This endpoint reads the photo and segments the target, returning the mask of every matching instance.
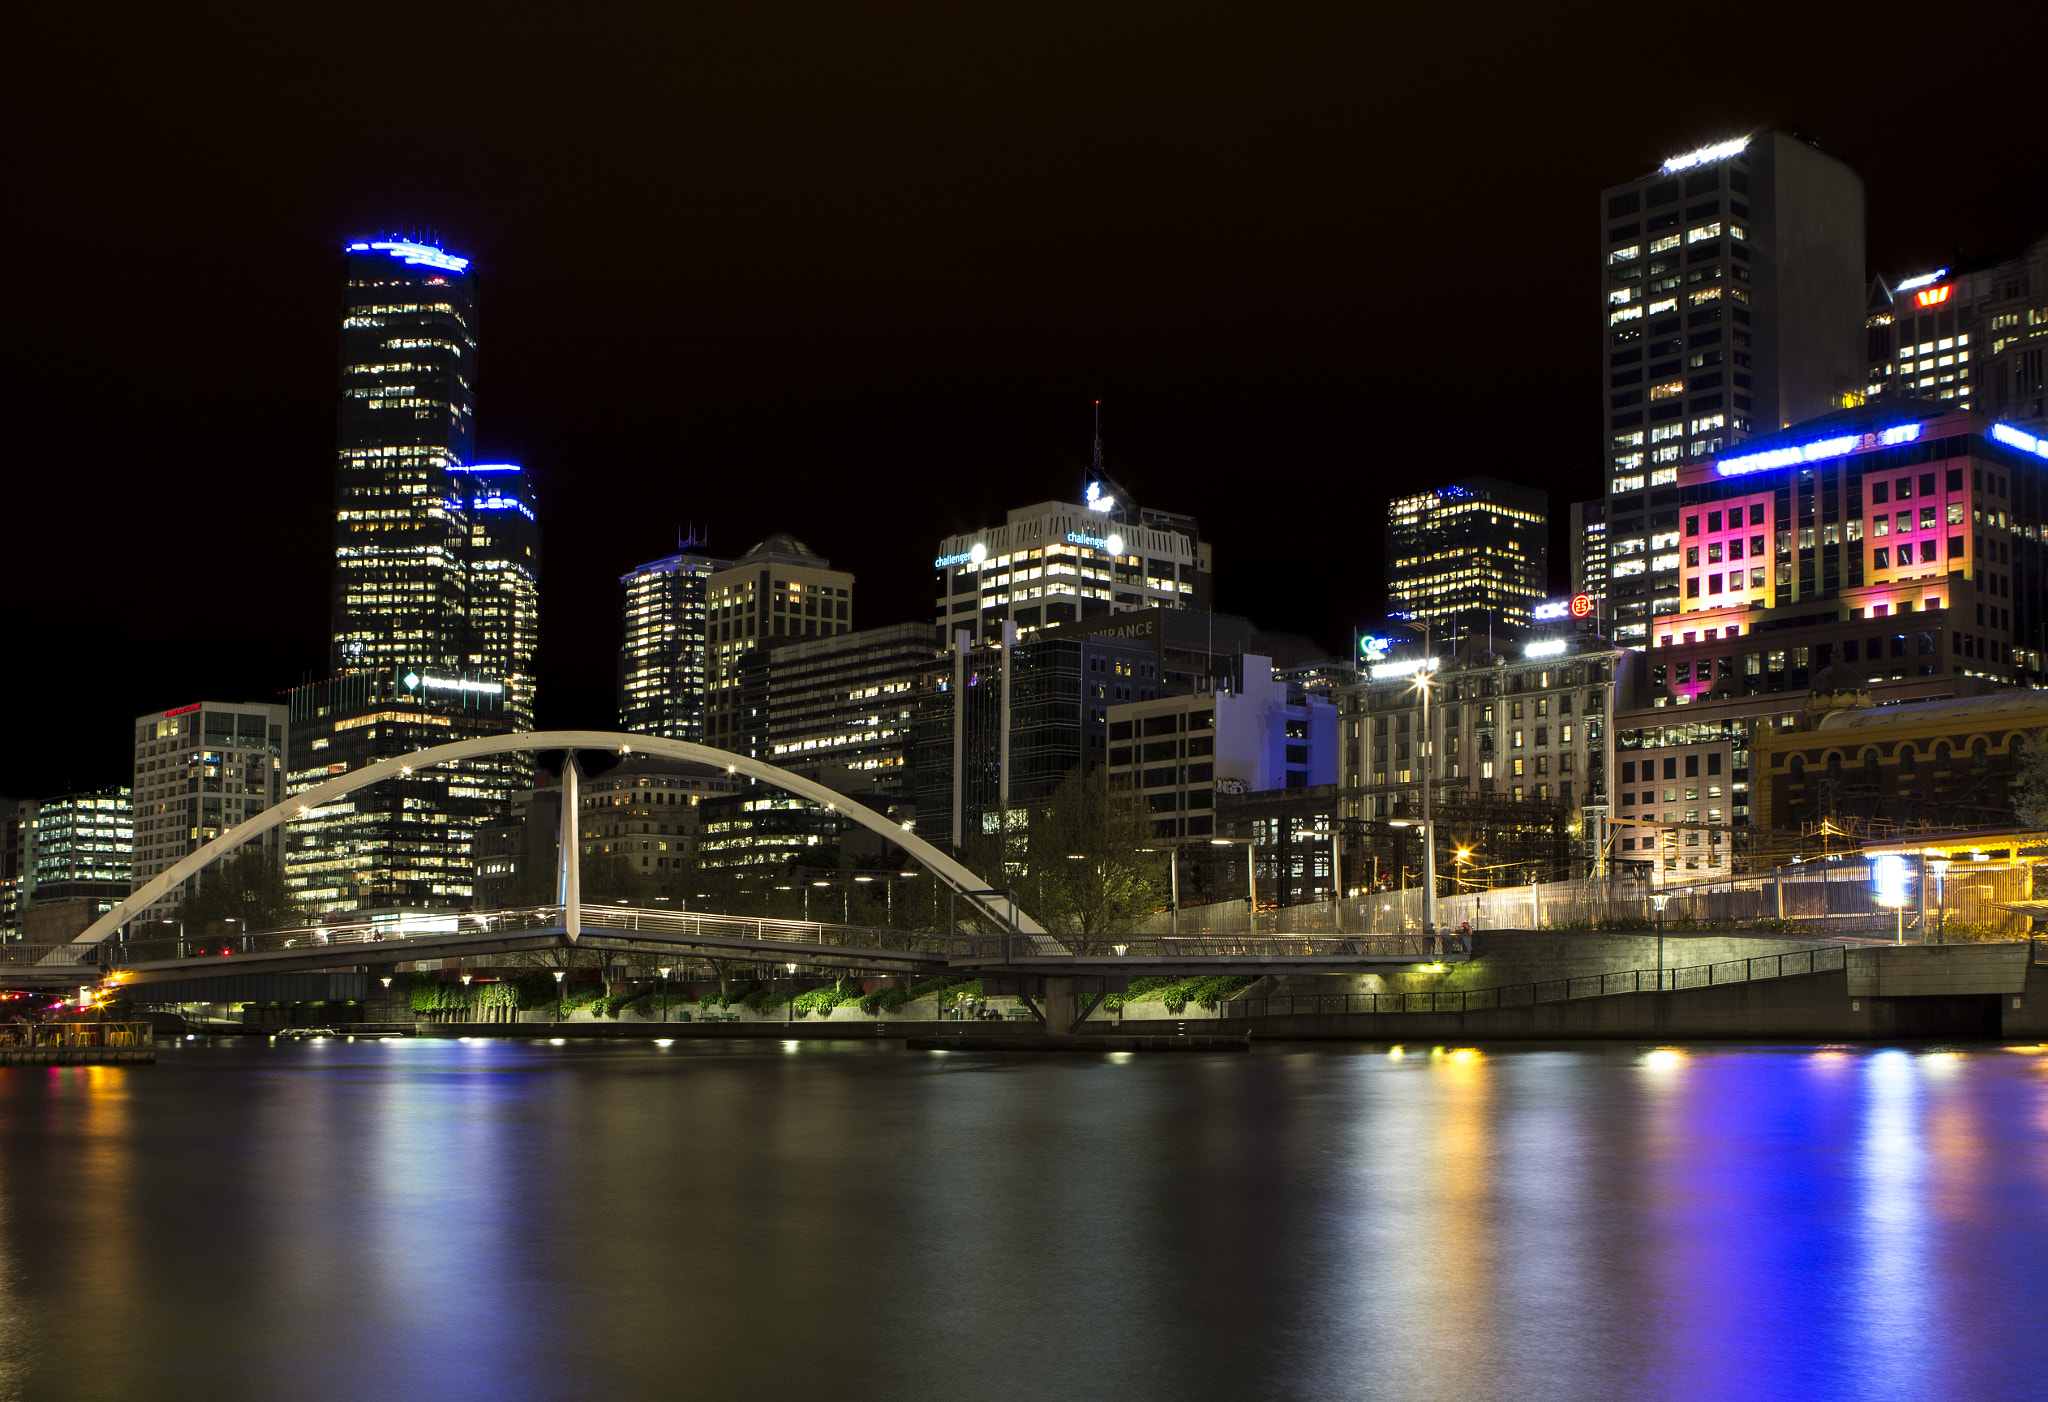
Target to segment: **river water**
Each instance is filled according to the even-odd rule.
[[[410,1041],[182,1044],[151,1067],[11,1069],[0,1081],[0,1396],[40,1399],[1120,1399],[2015,1399],[2048,1397],[2048,1049],[1267,1047],[1247,1056],[910,1053],[898,1043],[699,1041],[660,1046]]]

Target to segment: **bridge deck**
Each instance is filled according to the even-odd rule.
[[[577,948],[609,953],[796,964],[806,969],[916,975],[1005,973],[1039,975],[1333,973],[1467,959],[1464,942],[1453,936],[1064,936],[995,933],[956,935],[872,927],[584,906]],[[99,964],[72,962],[82,954],[105,960],[125,983],[137,985],[237,973],[285,973],[456,958],[476,966],[505,955],[521,961],[572,945],[558,906],[427,918],[399,928],[386,924],[321,927],[201,940],[58,946],[39,954],[17,945],[12,969],[0,968],[0,983],[68,986],[97,978]]]

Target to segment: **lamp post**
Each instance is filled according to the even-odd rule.
[[[794,976],[798,966],[795,962],[789,962],[784,965],[790,980],[790,993],[786,1018],[787,1023],[793,1024],[795,995]]]
[[[1927,864],[1933,871],[1935,876],[1937,897],[1937,943],[1945,943],[1945,881],[1946,873],[1951,864],[1950,859],[1944,856],[1929,858]],[[1925,940],[1924,919],[1921,939]]]
[[[662,982],[661,997],[661,1021],[665,1023],[667,1019],[669,999],[667,984],[671,974],[673,966],[662,966],[659,971]]]
[[[1656,912],[1657,926],[1657,953],[1658,991],[1663,990],[1664,954],[1664,912],[1669,896],[1661,893],[1651,896],[1652,903]]]
[[[1430,619],[1425,618],[1419,623],[1394,619],[1401,627],[1422,634],[1425,654],[1416,665],[1414,685],[1421,691],[1422,705],[1421,717],[1422,825],[1425,845],[1424,860],[1425,895],[1424,910],[1424,933],[1426,937],[1434,935],[1435,903],[1437,893],[1434,857],[1434,835],[1432,814],[1433,754],[1430,708],[1433,674],[1436,668]]]
[[[557,1021],[558,1025],[563,1019],[563,988],[566,972],[560,969],[552,971],[557,987]]]

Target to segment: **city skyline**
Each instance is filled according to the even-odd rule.
[[[65,532],[34,531],[15,554],[9,622],[20,656],[72,672],[120,650],[148,682],[90,698],[86,723],[112,736],[135,715],[200,694],[264,703],[326,671],[336,265],[347,242],[430,229],[483,273],[481,390],[492,406],[475,455],[529,464],[550,522],[539,724],[601,718],[615,706],[617,578],[672,551],[678,528],[708,521],[714,555],[787,530],[860,577],[866,627],[925,617],[930,579],[914,563],[927,542],[980,528],[1025,501],[1067,498],[1089,466],[1094,400],[1102,399],[1108,470],[1140,496],[1197,516],[1217,552],[1217,608],[1336,645],[1384,606],[1375,530],[1349,521],[1412,479],[1400,460],[1459,423],[1460,438],[1502,445],[1486,472],[1550,489],[1552,587],[1563,584],[1567,502],[1599,495],[1601,439],[1582,408],[1595,392],[1586,348],[1477,397],[1469,336],[1436,314],[1440,304],[1478,305],[1477,285],[1415,272],[1471,266],[1513,224],[1519,261],[1556,271],[1526,288],[1525,305],[1569,328],[1584,319],[1591,198],[1678,153],[1746,131],[1802,126],[1865,181],[1869,272],[1893,277],[1970,258],[2013,258],[2048,225],[2042,198],[1997,151],[1948,151],[1935,132],[1845,78],[1783,97],[1765,73],[1741,74],[1652,118],[1617,118],[1588,102],[1556,111],[1551,148],[1508,162],[1490,142],[1526,76],[1398,150],[1319,133],[1368,129],[1372,115],[1337,71],[1301,54],[1247,60],[1245,93],[1216,97],[1187,76],[1217,35],[1197,27],[1110,94],[1085,134],[1067,119],[937,193],[885,208],[812,161],[772,189],[745,157],[802,150],[788,127],[705,167],[705,206],[883,214],[877,230],[821,241],[785,231],[746,250],[762,215],[717,215],[684,239],[685,278],[632,228],[650,199],[624,166],[567,160],[586,130],[572,118],[554,135],[482,92],[451,158],[366,166],[320,153],[277,192],[211,181],[183,190],[152,166],[139,175],[160,220],[95,220],[101,197],[61,163],[38,165],[32,181],[77,250],[121,268],[145,239],[169,241],[173,256],[218,255],[222,228],[235,228],[238,295],[179,328],[188,354],[156,355],[157,328],[131,319],[140,341],[115,356],[69,328],[107,325],[137,286],[126,272],[64,288],[56,351],[17,384],[44,403],[22,452],[89,467],[30,482],[24,519],[63,520],[91,490],[116,558],[76,579],[62,607],[29,612],[30,583],[65,566]],[[170,482],[186,482],[233,553],[245,626],[195,641],[159,599],[172,555],[164,512]],[[102,751],[29,755],[0,775],[0,790],[30,796],[121,781],[127,757],[111,742]],[[888,152],[878,189],[907,191],[947,161],[952,139],[879,111],[859,126]],[[1311,172],[1371,168],[1397,191],[1471,175],[1485,194],[1472,218],[1384,217],[1425,204],[1352,192]],[[1009,232],[987,217],[1018,206],[1011,181],[1028,176],[1097,217],[1083,239],[1035,217]],[[246,134],[248,149],[300,135],[319,153],[339,128],[312,103],[269,89],[277,134]],[[1024,133],[1041,112],[1012,81],[969,109],[967,131]],[[81,157],[108,142],[149,90],[144,83],[59,143]],[[890,244],[913,221],[955,202],[971,236]],[[1178,103],[1192,123],[1162,149],[1146,144],[1145,102]],[[227,364],[253,408],[225,440],[213,387]],[[62,447],[55,425],[111,417],[84,456]],[[591,213],[565,214],[549,192],[608,190]],[[1277,580],[1291,558],[1319,560],[1309,589]],[[1969,200],[1921,198],[1932,168]],[[1022,280],[975,273],[991,256],[1027,271]],[[1504,70],[1508,56],[1484,55],[1467,82]],[[485,57],[517,53],[516,40],[484,35]],[[1103,59],[1065,57],[1069,70],[1101,76]],[[1199,216],[1163,223],[1171,195]],[[93,413],[111,394],[133,413]]]

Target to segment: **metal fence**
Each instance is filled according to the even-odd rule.
[[[1388,1013],[1456,1013],[1518,1007],[1569,1000],[1640,992],[1673,991],[1841,970],[1846,967],[1846,948],[1826,948],[1663,970],[1631,970],[1478,989],[1438,991],[1301,995],[1236,1000],[1222,1005],[1222,1017],[1254,1017]]]
[[[17,1023],[0,1025],[0,1046],[48,1048],[116,1047],[147,1047],[152,1045],[154,1033],[152,1024],[145,1022],[47,1022],[43,1023]]]
[[[1502,929],[1655,927],[1660,896],[1665,925],[1766,926],[1802,935],[1894,932],[1900,912],[1878,902],[1869,862],[1860,854],[1849,858],[1799,863],[1770,873],[1655,887],[1619,879],[1565,882],[1464,893],[1438,899],[1435,923],[1437,929]],[[1246,901],[1230,901],[1157,913],[1134,927],[1139,933],[1209,936],[1419,934],[1425,927],[1425,896],[1419,888],[1249,912]],[[2027,919],[2003,907],[2031,897],[2031,867],[1955,862],[1944,876],[1930,872],[1925,883],[1925,937],[1931,939],[1947,924],[1982,932],[2026,933]],[[1903,918],[1907,931],[1922,930],[1922,904],[1916,882]]]

